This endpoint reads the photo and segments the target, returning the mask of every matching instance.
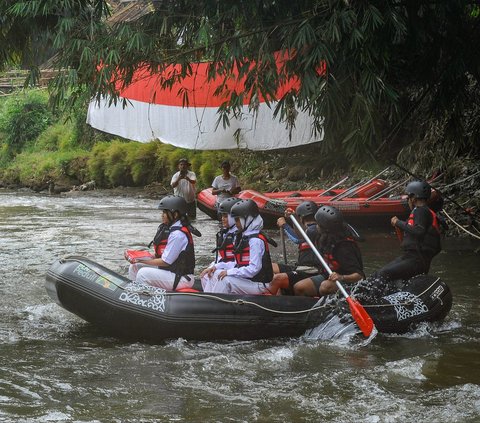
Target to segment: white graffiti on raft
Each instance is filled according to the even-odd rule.
[[[133,284],[128,285],[122,293],[119,298],[120,301],[126,302],[157,311],[164,312],[165,310],[165,302],[166,298],[165,295],[166,291],[163,289],[150,286],[131,283]]]
[[[417,297],[413,294],[409,292],[397,292],[397,293],[384,297],[384,298],[394,306],[397,316],[398,321],[406,320],[412,317],[421,315],[428,312],[428,308],[421,299]]]

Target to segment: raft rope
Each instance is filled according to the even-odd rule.
[[[247,301],[242,299],[230,300],[211,294],[187,292],[169,292],[165,291],[160,295],[171,296],[180,295],[184,296],[186,295],[210,299],[226,303],[238,305],[250,305],[272,313],[283,314],[297,314],[308,313],[320,309],[329,307],[333,309],[334,307],[330,304],[320,304],[321,298],[312,308],[293,311],[284,311],[272,309],[251,301]],[[130,291],[123,286],[117,284],[105,276],[101,274],[95,269],[88,265],[83,261],[79,259],[66,257],[60,260],[64,261],[75,261],[85,266],[105,280],[123,291],[152,296],[152,297],[158,295],[147,290],[135,292]],[[417,295],[413,294],[413,299],[407,301],[402,303],[390,304],[363,304],[364,307],[378,308],[383,307],[408,306],[412,304],[416,298],[419,298],[434,286],[441,278],[437,278],[424,291]],[[152,288],[156,287],[148,286]]]
[[[185,295],[196,296],[202,298],[206,298],[216,300],[222,302],[238,305],[251,305],[263,310],[274,313],[281,314],[299,314],[306,313],[320,309],[327,308],[328,304],[318,305],[318,301],[312,308],[300,310],[292,311],[284,311],[272,309],[251,301],[247,301],[242,299],[230,300],[213,295],[209,294],[201,293],[179,292],[165,292],[164,296],[165,295],[171,296],[180,295]],[[333,308],[332,306],[329,307]]]
[[[443,209],[442,212],[443,213],[447,216],[447,218],[459,228],[471,236],[477,239],[480,239],[480,236],[477,235],[471,232],[465,228],[457,222]]]

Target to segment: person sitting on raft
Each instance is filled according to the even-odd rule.
[[[218,279],[209,277],[211,273],[210,271],[216,264],[220,263],[235,262],[234,249],[234,245],[237,229],[234,218],[229,214],[233,205],[240,201],[240,199],[233,197],[229,198],[225,199],[218,205],[218,213],[220,217],[222,228],[216,235],[216,247],[213,251],[216,255],[215,259],[207,268],[202,271],[200,275],[202,287],[205,292],[213,292],[214,290],[213,281],[215,283]]]
[[[189,222],[186,214],[188,209],[187,203],[183,197],[172,195],[164,197],[160,202],[158,208],[163,211],[161,224],[154,239],[155,258],[140,261],[131,265],[129,271],[130,278],[138,283],[146,284],[170,290],[174,290],[178,288],[191,288],[194,283],[194,271],[195,263],[194,244]]]
[[[341,212],[333,206],[321,206],[315,214],[315,219],[317,223],[317,230],[318,234],[315,241],[315,245],[324,258],[332,271],[329,277],[324,269],[320,269],[320,274],[306,278],[293,285],[294,295],[309,296],[322,296],[335,293],[338,289],[336,282],[337,280],[342,283],[355,283],[365,277],[361,252],[351,234]]]
[[[280,287],[288,287],[289,294],[293,295],[293,284],[314,274],[318,274],[319,261],[309,245],[305,240],[302,235],[300,235],[285,221],[292,213],[292,209],[287,209],[285,213],[285,218],[282,217],[277,220],[277,224],[287,235],[291,241],[298,245],[298,256],[297,261],[294,266],[278,263],[273,263],[274,277],[271,284],[272,293],[276,293]],[[313,242],[317,234],[315,217],[318,207],[313,201],[304,201],[297,206],[295,213],[298,217],[307,235]]]
[[[208,270],[206,277],[218,279],[212,283],[215,293],[241,294],[254,295],[268,293],[269,284],[273,276],[272,265],[267,238],[261,232],[263,225],[263,220],[260,215],[257,204],[251,199],[239,201],[231,207],[230,214],[235,220],[238,231],[234,247],[235,262],[220,262]]]
[[[431,195],[431,187],[427,182],[418,180],[410,182],[407,186],[405,190],[408,197],[408,202],[411,212],[407,221],[401,221],[397,216],[391,217],[391,225],[401,231],[401,247],[403,254],[384,266],[373,274],[373,277],[385,280],[407,279],[420,274],[428,274],[433,257],[441,251],[441,231],[436,213],[427,206],[427,202]]]

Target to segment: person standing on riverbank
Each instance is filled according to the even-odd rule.
[[[411,212],[407,221],[401,221],[397,216],[391,217],[391,225],[395,228],[399,229],[403,235],[401,242],[402,255],[398,257],[374,273],[372,276],[386,280],[402,279],[407,280],[414,276],[421,274],[427,274],[430,268],[431,261],[441,250],[441,246],[440,227],[436,213],[427,206],[427,202],[431,195],[431,187],[427,182],[418,180],[411,182],[407,185],[405,190],[408,197],[408,202]]]
[[[239,193],[241,189],[238,179],[236,176],[230,173],[231,166],[228,161],[223,161],[221,164],[222,174],[215,177],[212,183],[212,194],[217,195],[216,208],[224,200],[233,196]]]
[[[189,218],[194,219],[196,216],[196,180],[197,182],[196,174],[192,171],[188,169],[191,165],[187,158],[183,158],[178,161],[178,171],[173,176],[171,180],[171,185],[174,190],[174,195],[176,195],[184,198],[187,204],[187,214]]]

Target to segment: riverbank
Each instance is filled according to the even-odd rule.
[[[253,189],[264,192],[323,189],[333,185],[347,176],[349,177],[340,187],[351,186],[362,180],[367,180],[380,173],[376,170],[355,169],[347,174],[342,170],[333,171],[328,175],[322,175],[322,170],[314,167],[306,167],[298,168],[298,162],[303,158],[299,155],[293,156],[286,154],[248,153],[236,156],[234,151],[232,163],[244,189]],[[444,172],[433,184],[443,194],[445,214],[449,227],[446,236],[459,237],[480,237],[480,232],[475,213],[480,208],[480,166],[476,161],[463,159],[460,166],[459,160],[452,162],[452,167]],[[168,179],[161,182],[155,182],[142,186],[119,186],[108,188],[100,187],[83,191],[74,186],[68,186],[63,182],[54,189],[51,185],[42,190],[34,189],[36,191],[51,195],[71,196],[81,196],[86,194],[97,197],[131,197],[157,199],[172,192]],[[405,172],[395,166],[390,166],[380,177],[390,185],[401,184],[389,195],[398,195],[402,193],[406,177]],[[19,187],[9,187],[12,189],[31,190],[31,188]],[[254,165],[248,160],[254,155]],[[55,188],[57,181],[51,181]]]

